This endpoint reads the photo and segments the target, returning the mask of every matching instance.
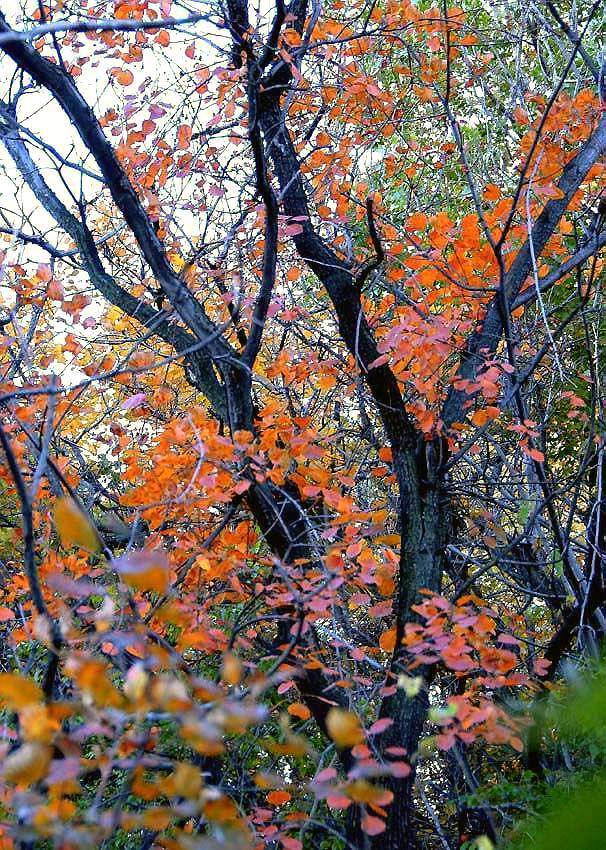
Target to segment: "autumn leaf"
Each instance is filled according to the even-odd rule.
[[[389,727],[393,725],[394,721],[392,718],[380,718],[372,724],[368,730],[368,735],[379,735],[386,731]]]
[[[201,792],[203,783],[202,776],[199,769],[194,765],[184,762],[180,762],[177,766],[174,772],[167,781],[167,785],[172,795],[189,799],[196,799]]]
[[[1,769],[2,778],[7,782],[19,785],[31,785],[46,776],[52,756],[52,748],[42,743],[34,741],[24,744],[12,753],[5,759]]]
[[[144,404],[147,400],[147,396],[145,392],[140,392],[126,398],[121,404],[122,409],[127,410],[131,410],[136,408]]]
[[[338,748],[349,748],[363,742],[365,738],[364,732],[356,715],[349,711],[338,707],[332,707],[329,711],[326,718],[326,726],[329,735]]]
[[[122,68],[114,68],[110,71],[112,75],[118,84],[124,87],[126,87],[132,84],[134,80],[134,75],[130,70]]]
[[[341,1],[321,4],[287,3],[273,15],[246,13],[244,1],[220,3],[221,44],[215,45],[203,23],[184,27],[176,0],[109,0],[80,4],[42,0],[23,24],[32,40],[7,46],[15,76],[14,132],[0,134],[6,195],[0,237],[1,480],[0,533],[2,672],[0,676],[0,850],[38,846],[65,849],[137,844],[144,833],[167,850],[333,847],[350,835],[355,846],[396,847],[404,808],[420,828],[403,843],[493,848],[469,823],[456,830],[458,764],[438,751],[468,751],[479,788],[498,788],[495,811],[507,813],[506,839],[527,849],[524,811],[567,811],[559,796],[544,806],[543,790],[557,783],[561,743],[602,794],[604,783],[589,761],[604,734],[601,675],[590,650],[603,641],[606,604],[601,588],[606,462],[600,373],[603,343],[604,95],[590,66],[601,34],[593,3],[566,4],[538,27],[543,56],[532,45],[531,22],[511,4]],[[592,794],[580,818],[568,817],[571,850],[595,811],[594,848],[602,850],[599,794]],[[523,744],[535,738],[545,782],[525,782]],[[415,762],[426,757],[428,806],[413,786]],[[544,442],[551,453],[547,489],[536,486]],[[58,122],[52,102],[59,80],[70,118]],[[583,725],[564,694],[578,689],[589,721]],[[574,63],[559,47],[571,30]]]
[[[358,779],[344,787],[344,793],[355,802],[360,803],[378,806],[385,806],[392,802],[393,798],[393,792],[377,784],[371,783],[364,779]]]
[[[7,622],[11,621],[15,619],[15,615],[13,611],[9,608],[4,606],[0,606],[0,623]]]
[[[396,628],[392,628],[382,633],[379,639],[379,644],[382,650],[387,653],[393,652],[395,647],[396,633]]]
[[[270,804],[275,805],[282,805],[288,802],[291,798],[291,794],[286,791],[277,790],[270,792],[267,796],[267,800]]]
[[[418,695],[423,685],[423,678],[420,676],[414,677],[408,676],[405,674],[399,674],[397,681],[397,687],[403,689],[407,697],[411,699]]]
[[[484,199],[488,201],[495,201],[499,199],[501,195],[501,191],[497,185],[493,183],[490,183],[486,185],[483,193]]]
[[[63,287],[57,279],[53,278],[48,284],[46,292],[48,298],[52,300],[58,301],[62,301],[64,299],[65,295]]]
[[[224,653],[221,671],[221,677],[223,681],[230,685],[234,686],[240,683],[243,677],[243,672],[244,672],[242,663],[236,655],[230,652]]]
[[[311,713],[308,707],[302,703],[294,703],[289,705],[287,709],[288,713],[304,721],[309,720]]]
[[[165,594],[169,588],[170,570],[170,564],[165,553],[160,550],[143,550],[128,553],[111,562],[112,568],[116,570],[128,585],[140,591],[155,591],[161,594]]]
[[[409,217],[407,224],[409,229],[415,231],[420,231],[424,229],[427,225],[427,217],[424,213],[418,212]]]
[[[192,128],[188,125],[180,125],[177,131],[177,145],[180,150],[186,150],[189,146],[191,142],[192,136]]]
[[[29,678],[17,673],[0,673],[0,700],[2,704],[11,710],[20,710],[30,705],[43,701],[43,694],[42,690],[36,682]]]
[[[386,829],[386,823],[380,818],[367,814],[363,816],[361,824],[363,830],[367,835],[374,836],[383,833]]]
[[[210,821],[216,823],[228,823],[234,821],[238,815],[238,810],[234,801],[225,795],[222,795],[216,798],[208,800],[204,806],[204,815]]]
[[[75,546],[94,552],[100,550],[100,542],[96,531],[87,517],[73,499],[64,496],[56,501],[54,507],[54,520],[62,544],[65,549]]]
[[[20,713],[20,721],[23,738],[28,741],[35,741],[43,743],[51,743],[54,736],[60,728],[60,723],[57,717],[53,715],[52,709],[50,707],[40,703],[36,703],[25,706]]]
[[[535,658],[533,661],[533,670],[537,675],[541,677],[546,676],[549,671],[552,662],[548,659],[542,658]]]

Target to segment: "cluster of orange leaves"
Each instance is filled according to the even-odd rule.
[[[412,671],[421,666],[439,664],[451,671],[459,682],[458,692],[448,699],[448,708],[442,712],[434,712],[433,719],[438,726],[437,745],[440,749],[449,749],[458,741],[468,744],[479,739],[498,745],[508,744],[519,752],[524,748],[520,735],[525,719],[513,716],[495,702],[494,693],[500,689],[517,689],[531,694],[537,689],[537,678],[546,674],[549,662],[528,655],[528,644],[514,635],[523,636],[525,628],[522,618],[507,611],[496,612],[474,595],[466,595],[453,603],[441,596],[433,596],[412,607],[422,622],[407,624],[402,644],[411,659],[407,667]],[[507,629],[499,629],[499,621],[507,621]],[[462,679],[464,690],[459,686]]]

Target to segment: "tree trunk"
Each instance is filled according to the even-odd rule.
[[[392,660],[389,684],[395,684],[400,673],[407,673],[407,658],[400,645],[406,623],[417,619],[412,607],[419,599],[419,591],[427,589],[435,593],[439,592],[444,565],[444,552],[447,535],[448,510],[443,483],[437,478],[432,484],[427,480],[430,476],[426,473],[421,480],[422,513],[415,517],[411,511],[403,512],[405,521],[397,602],[396,649]],[[380,717],[392,718],[394,722],[381,737],[381,752],[384,759],[390,762],[389,747],[404,747],[412,772],[405,778],[391,778],[386,784],[395,796],[388,808],[386,831],[372,840],[372,850],[417,850],[420,846],[415,826],[414,784],[418,760],[418,750],[429,708],[428,690],[432,676],[432,668],[424,668],[413,671],[424,676],[425,683],[418,695],[409,698],[401,687],[384,699],[380,711]]]

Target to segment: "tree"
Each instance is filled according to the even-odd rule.
[[[0,692],[7,714],[3,796],[6,840],[22,846],[239,846],[417,848],[495,841],[511,827],[503,812],[470,798],[481,786],[519,779],[526,768],[543,777],[550,743],[522,714],[569,657],[581,660],[598,649],[604,628],[604,398],[602,384],[605,107],[598,43],[600,2],[578,4],[575,16],[552,3],[433,6],[423,2],[286,3],[208,2],[195,12],[171,0],[27,4],[0,14],[0,47],[7,79],[0,112],[6,183],[16,190],[0,211],[5,235],[2,404],[3,496],[7,534],[2,621],[6,636]]]

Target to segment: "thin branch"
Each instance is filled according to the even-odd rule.
[[[86,20],[79,20],[74,22],[60,21],[45,23],[27,30],[11,30],[7,32],[0,33],[0,45],[6,45],[18,42],[27,43],[49,35],[60,33],[78,33],[112,31],[120,32],[135,32],[143,30],[150,30],[171,29],[209,19],[209,13],[197,13],[181,18],[160,18],[154,21],[148,20],[119,19],[113,18]]]
[[[366,201],[366,210],[369,234],[375,251],[375,258],[370,261],[361,269],[356,278],[355,285],[359,291],[366,280],[372,272],[379,268],[385,258],[385,252],[378,233],[374,216],[373,207],[373,199],[369,196]]]

